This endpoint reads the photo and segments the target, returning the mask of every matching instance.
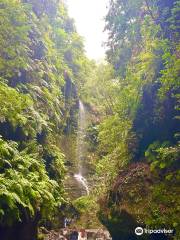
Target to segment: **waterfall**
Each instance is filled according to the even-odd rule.
[[[88,196],[89,194],[89,189],[87,181],[82,175],[80,172],[79,174],[75,174],[74,176],[78,182],[80,182],[85,189]]]
[[[75,179],[83,186],[87,193],[88,195],[89,193],[89,189],[88,184],[86,179],[83,175],[83,165],[85,154],[85,142],[86,124],[86,113],[85,108],[82,102],[79,99],[79,106],[78,123],[77,141],[77,151],[76,156],[77,154],[78,170],[78,174],[74,174]]]

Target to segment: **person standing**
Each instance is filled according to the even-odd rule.
[[[68,224],[68,219],[66,217],[64,220],[64,228],[66,228]]]
[[[81,229],[79,233],[78,240],[87,240],[87,234],[85,230],[86,229]]]
[[[79,235],[77,230],[78,229],[74,228],[71,234],[70,233],[70,237],[69,240],[78,240],[78,235]]]

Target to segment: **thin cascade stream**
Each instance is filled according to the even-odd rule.
[[[86,179],[83,175],[83,164],[85,152],[85,142],[84,137],[85,139],[86,123],[86,113],[85,108],[82,102],[79,99],[79,106],[78,123],[77,141],[77,153],[78,169],[78,173],[74,174],[75,179],[83,186],[86,191],[87,195],[89,194],[89,187]]]

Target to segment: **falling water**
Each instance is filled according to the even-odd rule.
[[[80,172],[79,174],[75,174],[74,176],[78,182],[80,182],[85,189],[87,193],[88,196],[89,194],[89,189],[87,181],[81,174]]]
[[[78,174],[74,174],[75,179],[80,183],[81,183],[85,190],[86,190],[87,194],[89,194],[89,189],[87,181],[83,175],[83,164],[85,153],[85,140],[86,122],[86,112],[83,104],[79,99],[79,107],[78,124],[77,142],[77,153],[78,169],[79,173]]]

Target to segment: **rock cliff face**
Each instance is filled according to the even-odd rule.
[[[25,220],[21,223],[17,223],[16,225],[12,226],[0,226],[0,239],[3,240],[28,240],[37,239],[38,233],[38,222],[40,218],[40,214],[38,212],[35,217],[32,219],[27,219]]]
[[[99,213],[99,217],[101,221],[107,228],[112,236],[113,240],[117,240],[124,239],[122,240],[131,239],[136,239],[134,232],[135,229],[138,224],[138,219],[141,219],[142,214],[139,205],[143,204],[144,198],[148,198],[149,192],[150,179],[151,179],[150,173],[148,165],[142,164],[134,164],[127,169],[121,171],[114,184],[111,190],[105,198],[100,200],[101,206],[103,206]]]
[[[135,228],[138,226],[147,227],[151,227],[152,229],[156,229],[155,225],[161,228],[161,227],[172,228],[172,226],[168,225],[168,217],[171,224],[172,220],[170,214],[170,208],[168,208],[168,202],[163,202],[162,198],[158,198],[156,193],[157,189],[160,185],[160,177],[153,174],[151,172],[148,164],[140,163],[132,164],[125,170],[122,170],[116,180],[109,193],[104,198],[99,200],[101,208],[98,214],[100,220],[106,227],[109,231],[111,235],[113,240],[125,240],[138,239],[135,233]],[[159,234],[155,236],[145,234],[139,239],[172,239],[165,236]],[[163,197],[163,198],[167,198],[168,192],[164,190]],[[164,224],[164,225],[160,223],[160,219]],[[171,190],[169,190],[169,194],[171,194]]]

